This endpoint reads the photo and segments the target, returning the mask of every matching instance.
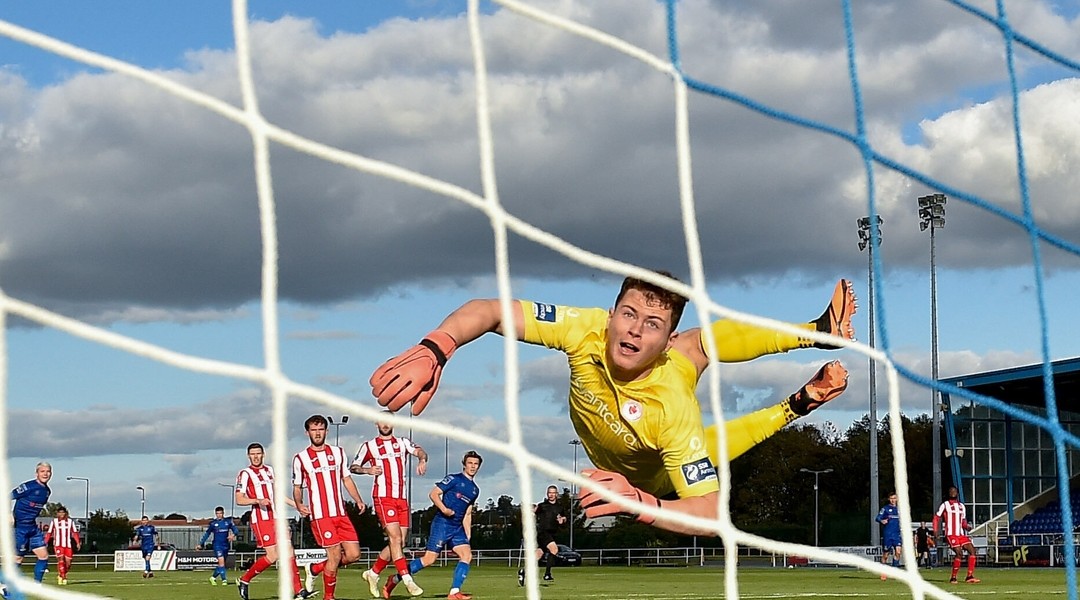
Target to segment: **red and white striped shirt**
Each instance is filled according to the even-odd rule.
[[[944,522],[944,534],[947,536],[965,536],[968,526],[966,519],[966,509],[964,504],[955,499],[949,499],[941,504],[935,516],[934,528],[936,532],[939,520]]]
[[[361,444],[352,464],[362,466],[367,464],[380,466],[383,472],[373,479],[372,497],[406,499],[406,482],[408,474],[406,470],[406,459],[409,454],[418,455],[417,448],[410,439],[391,435],[387,437],[380,436]]]
[[[312,518],[317,519],[327,517],[346,516],[341,488],[344,478],[350,477],[344,452],[340,446],[324,445],[322,450],[316,450],[310,446],[293,457],[293,484],[307,487],[309,491],[309,506]]]
[[[46,544],[53,539],[54,546],[58,548],[73,548],[73,541],[81,544],[78,532],[77,523],[69,518],[60,519],[55,517],[50,523],[46,535]]]
[[[265,522],[273,521],[274,515],[273,507],[274,495],[273,491],[274,479],[274,470],[268,465],[263,465],[259,467],[249,466],[239,472],[237,480],[236,491],[243,494],[252,499],[267,499],[271,501],[271,506],[252,505],[251,517],[252,521]]]

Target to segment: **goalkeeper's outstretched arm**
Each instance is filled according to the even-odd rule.
[[[508,327],[504,326],[500,302],[496,299],[476,299],[468,302],[447,316],[437,329],[428,334],[415,346],[380,366],[369,380],[373,394],[381,405],[395,412],[412,402],[412,415],[419,415],[437,390],[443,366],[458,348],[490,332],[506,335],[506,331],[512,331],[518,340],[524,338],[524,317],[520,303],[515,301],[512,305],[514,323]]]
[[[704,495],[681,498],[673,500],[659,500],[654,495],[634,486],[620,473],[595,469],[587,469],[581,472],[593,482],[622,497],[649,506],[654,506],[675,513],[713,520],[718,519],[718,492],[711,492]],[[637,512],[609,502],[597,493],[584,487],[579,492],[580,504],[588,518],[619,514],[630,514],[636,516],[638,521],[659,528],[685,535],[716,535],[714,530],[696,527],[671,519]]]

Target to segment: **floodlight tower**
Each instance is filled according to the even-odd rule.
[[[920,219],[920,231],[930,230],[931,317],[931,339],[932,379],[936,382],[938,378],[938,335],[937,312],[935,230],[945,226],[945,206],[948,198],[943,194],[938,193],[918,198],[918,215]],[[941,477],[941,450],[940,445],[941,407],[938,388],[931,389],[932,443],[932,483],[933,503],[942,500]]]
[[[871,217],[862,217],[857,220],[859,237],[860,240],[858,246],[860,250],[868,249],[868,278],[869,346],[875,347],[875,315],[874,311],[875,299],[874,274],[874,247],[880,245],[882,240],[880,227],[884,222],[878,214]],[[879,478],[879,456],[877,432],[876,363],[872,356],[869,360],[869,418],[870,486],[870,508],[871,520],[876,516],[880,501]],[[880,530],[876,527],[871,527],[871,545],[878,546],[880,542]]]

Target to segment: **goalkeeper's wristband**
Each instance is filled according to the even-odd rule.
[[[457,343],[452,336],[441,330],[434,330],[425,336],[418,344],[429,349],[435,357],[439,367],[444,366],[448,360],[454,353],[457,348]]]

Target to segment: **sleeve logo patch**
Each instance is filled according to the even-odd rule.
[[[534,302],[533,307],[534,318],[538,321],[549,322],[554,323],[556,320],[556,305]]]
[[[710,479],[715,479],[717,476],[715,468],[708,457],[696,461],[682,465],[681,468],[686,484],[691,485]]]

